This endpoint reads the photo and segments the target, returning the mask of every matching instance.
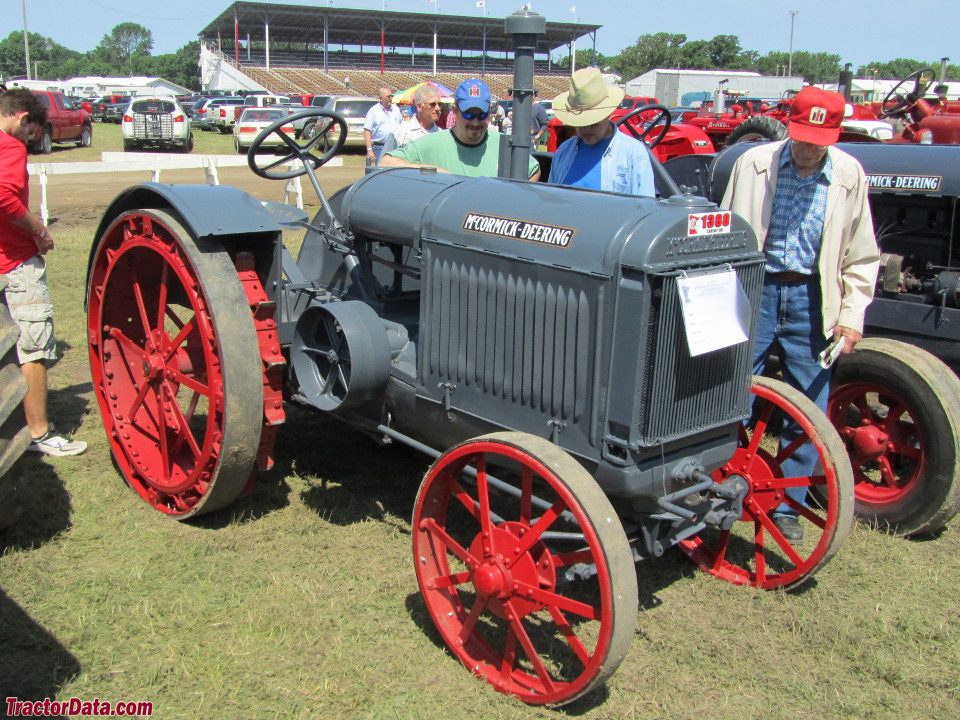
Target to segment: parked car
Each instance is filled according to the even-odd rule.
[[[75,141],[79,147],[88,147],[92,142],[92,122],[89,114],[79,106],[71,102],[63,93],[55,91],[32,91],[47,108],[47,119],[45,124],[37,130],[31,141],[31,149],[35,152],[46,154],[50,153],[54,142],[61,143]]]
[[[147,147],[166,149],[187,153],[192,152],[194,141],[189,119],[181,106],[174,97],[138,97],[131,101],[122,116],[121,128],[124,151],[132,151]]]
[[[292,112],[302,108],[302,105],[285,96],[258,93],[246,96],[241,103],[243,107],[261,107],[284,106]],[[220,133],[225,134],[231,133],[236,121],[242,112],[241,108],[231,108],[227,102],[220,105],[211,118],[211,122]]]
[[[192,117],[194,108],[198,101],[207,99],[199,94],[191,94],[193,95],[177,96],[177,99],[181,106],[189,117]]]
[[[256,137],[264,128],[282,118],[291,115],[286,107],[253,107],[245,107],[233,128],[234,146],[238,153],[246,152]],[[268,148],[285,147],[282,137],[276,133],[272,133],[263,140],[261,147]],[[295,134],[294,128],[289,124],[281,127],[281,131],[291,135]]]
[[[229,105],[243,105],[244,98],[235,96],[218,96],[207,99],[199,108],[195,108],[194,114],[191,120],[191,125],[199,128],[202,130],[209,131],[214,129],[214,121],[219,111],[219,106],[224,104]]]
[[[372,106],[378,102],[376,98],[357,96],[334,96],[324,108],[329,111],[335,112],[343,116],[347,123],[348,131],[345,146],[356,147],[364,147],[363,125],[366,114]],[[316,120],[310,120],[304,126],[301,132],[302,137],[310,139],[316,131]]]

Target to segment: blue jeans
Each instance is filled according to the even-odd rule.
[[[767,273],[765,277],[755,344],[754,374],[762,376],[770,352],[777,344],[780,369],[787,384],[800,391],[826,414],[831,370],[825,370],[819,365],[818,356],[829,344],[822,331],[822,311],[820,286],[817,278],[807,281],[782,281]],[[812,442],[807,442],[782,464],[783,477],[806,477],[814,474],[818,463],[818,454]],[[781,446],[785,446],[800,433],[795,422],[786,422],[781,437]],[[807,488],[788,488],[787,494],[801,505],[806,505]],[[783,502],[774,513],[795,515],[796,511]]]

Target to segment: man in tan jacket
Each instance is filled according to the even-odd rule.
[[[762,374],[770,351],[776,344],[784,379],[826,411],[829,392],[830,369],[822,369],[817,357],[833,340],[842,338],[846,354],[862,339],[865,310],[871,301],[880,259],[868,203],[868,188],[864,171],[854,158],[833,146],[839,137],[845,102],[841,94],[810,87],[795,97],[788,124],[789,140],[761,145],[745,152],[735,164],[721,205],[744,217],[757,232],[767,263],[755,348],[755,374]],[[773,521],[787,540],[797,545],[804,539],[796,508],[805,504],[807,491],[802,488],[788,490],[789,499],[772,513]],[[786,476],[810,476],[817,462],[815,449],[808,443],[782,464]],[[791,431],[785,430],[787,442]]]

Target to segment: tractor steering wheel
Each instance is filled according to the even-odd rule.
[[[933,80],[935,75],[933,68],[923,68],[912,73],[897,83],[887,94],[882,101],[880,109],[880,116],[885,118],[890,117],[899,117],[907,113],[922,96],[924,90]],[[900,87],[912,80],[914,81],[913,90],[904,96],[899,93]],[[887,108],[888,102],[897,102],[894,106]]]
[[[347,137],[347,125],[345,120],[340,114],[317,108],[312,108],[280,119],[263,129],[251,144],[248,153],[248,165],[255,174],[266,179],[281,180],[293,178],[307,173],[309,164],[314,170],[332,159],[342,148]],[[281,137],[287,149],[286,155],[265,165],[256,165],[256,153],[265,140],[271,133],[275,133]],[[306,118],[322,118],[330,119],[316,124],[316,132],[308,139],[302,137],[299,142],[289,134],[282,132],[279,128]],[[324,142],[334,126],[338,129],[339,133],[334,143],[321,157],[312,152],[320,142]],[[292,161],[299,160],[302,168],[282,171],[273,169]]]
[[[661,142],[671,127],[672,121],[670,110],[665,106],[658,104],[651,104],[638,107],[621,117],[614,123],[618,128],[625,124],[629,134],[636,139],[646,143],[649,148],[654,148]],[[632,118],[648,110],[656,110],[660,112],[654,120],[647,125],[643,132],[639,131],[636,126],[628,122]],[[647,141],[647,137],[659,126],[661,130],[652,141]]]

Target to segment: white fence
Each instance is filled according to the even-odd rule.
[[[150,172],[152,182],[159,182],[162,170],[203,168],[206,185],[219,185],[218,168],[247,166],[247,155],[209,155],[115,152],[102,152],[100,162],[29,163],[28,168],[29,173],[38,177],[41,189],[40,214],[44,223],[48,223],[49,215],[48,177],[52,175],[130,172]],[[294,195],[297,207],[303,208],[303,195],[300,177],[286,181],[284,203],[288,202],[290,195]],[[326,166],[343,166],[343,159],[338,157],[330,160]],[[290,163],[288,167],[295,168],[300,166],[299,161]]]

